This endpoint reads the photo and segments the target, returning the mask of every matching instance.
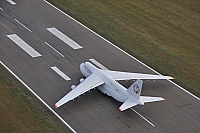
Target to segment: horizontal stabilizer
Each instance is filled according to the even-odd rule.
[[[139,104],[135,102],[132,98],[128,98],[119,108],[120,111],[123,111],[137,105]]]
[[[144,103],[152,102],[165,100],[165,98],[159,97],[154,97],[144,96],[140,96],[140,100]]]

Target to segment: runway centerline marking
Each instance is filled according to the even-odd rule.
[[[71,80],[68,76],[55,66],[51,67],[51,69],[52,69],[64,79],[67,80],[65,81]]]
[[[90,61],[96,65],[103,70],[109,70],[107,68],[97,61],[95,59],[92,58],[88,60]]]
[[[17,4],[15,2],[11,0],[8,0],[6,1],[13,5]]]
[[[40,96],[39,98],[39,94],[38,96],[28,85],[26,85],[24,81],[23,81],[13,72],[1,61],[0,60],[0,64],[6,68],[14,77],[18,80],[32,93],[45,105],[48,109],[58,117],[61,121],[75,133],[77,132],[63,119],[61,118],[63,117],[61,117],[46,103]]]
[[[63,57],[66,57],[62,54],[52,46],[46,42],[44,43],[47,45],[60,55]]]
[[[54,27],[52,28],[47,28],[47,30],[57,37],[64,42],[74,49],[79,49],[84,47],[81,46],[77,43],[64,34],[60,31]]]
[[[26,52],[32,57],[34,58],[35,57],[43,56],[39,53],[24,41],[19,37],[15,34],[10,34],[12,35],[8,35],[6,36],[10,39],[22,49]]]
[[[129,108],[133,111],[146,121],[151,125],[154,127],[156,126],[147,119],[135,110],[133,108]]]
[[[14,20],[17,22],[26,29],[30,32],[33,32],[18,20],[16,19]]]

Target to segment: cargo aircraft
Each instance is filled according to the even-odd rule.
[[[135,73],[123,72],[106,70],[100,69],[96,67],[92,64],[88,62],[87,62],[80,64],[80,70],[82,74],[86,77],[85,79],[81,78],[80,80],[80,84],[78,86],[72,85],[71,88],[72,90],[54,105],[57,108],[71,100],[73,100],[77,97],[86,92],[97,87],[102,93],[107,94],[107,95],[112,97],[116,100],[123,103],[119,108],[120,111],[123,111],[137,105],[144,105],[144,103],[166,100],[164,98],[160,97],[158,97],[140,96],[142,88],[143,81],[141,80],[146,79],[173,79],[172,77],[168,76],[157,75],[147,74]],[[125,80],[132,80],[136,79],[136,81],[127,89],[116,81]]]

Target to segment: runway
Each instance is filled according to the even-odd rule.
[[[127,54],[87,28],[53,7],[45,1],[41,0],[30,1],[30,0],[11,0],[7,1],[0,1],[0,61],[7,67],[28,87],[48,106],[51,111],[72,128],[73,132],[90,133],[114,132],[117,133],[123,132],[127,133],[138,132],[146,133],[153,132],[173,133],[184,132],[199,132],[200,128],[200,103],[199,98],[188,93],[170,81],[164,80],[144,80],[142,95],[153,96],[162,96],[168,100],[160,102],[148,103],[143,106],[138,106],[123,112],[118,111],[118,107],[122,104],[96,90],[91,91],[57,109],[53,108],[55,103],[70,91],[72,85],[77,85],[82,77],[79,68],[80,63],[87,61],[95,63],[111,70],[125,71],[152,74],[156,74],[156,72]],[[133,81],[123,82],[121,83],[128,88]]]

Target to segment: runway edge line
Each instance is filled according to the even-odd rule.
[[[68,128],[71,128],[69,129],[75,133],[77,133],[71,126],[58,115],[48,104],[44,102],[42,98],[41,98],[27,85],[13,72],[1,61],[0,60],[0,64],[6,68],[16,79],[17,77],[17,81],[18,80],[32,93],[43,103],[46,107],[60,119]]]
[[[148,66],[139,60],[123,50],[115,45],[111,42],[101,36],[89,28],[78,21],[67,14],[60,9],[48,2],[49,1],[44,0],[44,2],[45,2],[59,11],[70,18],[76,22],[90,31],[104,40],[115,47],[116,48],[126,54],[132,58],[146,67],[151,70],[160,75],[161,75],[160,73]],[[200,98],[196,96],[179,85],[174,82],[170,80],[167,81],[169,81],[173,84],[178,87],[182,90],[184,91],[198,100],[200,100]]]

